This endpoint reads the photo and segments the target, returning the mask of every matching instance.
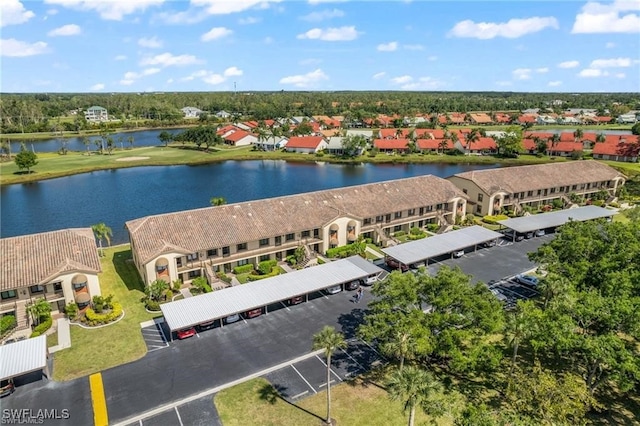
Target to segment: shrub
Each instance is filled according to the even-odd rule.
[[[483,217],[482,221],[488,224],[495,224],[499,221],[508,219],[508,216],[500,214],[501,215],[492,215],[494,216],[488,215]]]
[[[324,153],[320,151],[318,152],[316,152],[315,155],[317,157],[323,157],[324,155]]]
[[[33,334],[32,332],[31,337],[36,337],[43,334],[50,328],[51,328],[53,320],[51,316],[48,316],[46,319],[42,320],[42,322],[37,326],[33,329]]]
[[[410,234],[415,235],[423,234],[424,232],[424,231],[417,227],[414,227],[410,229]]]
[[[286,257],[286,261],[292,266],[294,266],[298,263],[296,258],[295,255],[291,255]]]
[[[248,281],[255,281],[259,280],[276,276],[280,274],[281,272],[280,268],[273,268],[271,272],[269,274],[259,275],[249,275],[247,278]]]
[[[563,208],[563,204],[562,200],[558,199],[554,199],[552,202],[552,205],[554,209],[561,209]]]
[[[90,308],[86,310],[85,315],[86,320],[92,325],[106,324],[112,322],[117,319],[122,315],[123,311],[121,304],[117,302],[113,302],[113,308],[110,312],[104,313],[97,313],[92,309]],[[147,309],[154,310],[149,307],[150,301],[147,304]],[[159,305],[156,301],[157,306],[157,310],[159,310]]]
[[[259,262],[257,270],[260,274],[269,274],[272,270],[277,264],[277,260],[267,260]]]
[[[594,200],[593,203],[594,206],[602,207],[605,203],[603,200]]]
[[[610,205],[609,206],[616,208],[618,208],[621,206],[616,202],[612,202],[608,204]]]
[[[65,314],[72,320],[76,318],[79,310],[77,304],[73,302],[70,302],[65,308]]]
[[[4,335],[5,333],[13,328],[17,325],[15,316],[11,315],[4,315],[0,320],[0,335]]]
[[[318,257],[317,260],[318,264],[324,264],[325,262],[323,259]]]
[[[228,284],[230,284],[232,280],[232,279],[223,272],[220,272],[217,274],[220,279],[224,282]]]
[[[233,270],[236,275],[252,272],[254,269],[254,265],[250,263],[248,264],[234,267]]]
[[[174,290],[178,290],[180,289],[182,285],[182,281],[179,279],[178,279],[174,281],[173,280],[172,285]]]
[[[427,230],[431,232],[436,232],[439,228],[440,226],[436,223],[430,223],[426,225]]]
[[[406,232],[404,231],[398,231],[394,233],[394,237],[401,237],[406,235]]]
[[[168,300],[171,300],[173,297],[173,291],[169,290],[167,290],[165,294],[165,298]]]
[[[160,303],[156,301],[152,300],[148,300],[145,302],[145,306],[147,310],[154,311],[159,311],[160,309]]]

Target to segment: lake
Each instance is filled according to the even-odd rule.
[[[124,226],[125,221],[149,215],[207,207],[212,197],[223,197],[231,203],[416,176],[428,174],[445,177],[461,172],[496,167],[496,165],[400,164],[375,164],[346,165],[319,163],[300,163],[272,160],[235,161],[193,166],[172,166],[142,167],[100,171],[25,184],[9,185],[0,188],[1,217],[0,236],[5,237],[76,227],[87,227],[100,222],[105,223],[113,229],[112,244],[129,242]]]

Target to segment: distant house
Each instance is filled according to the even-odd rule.
[[[108,112],[105,108],[98,106],[92,106],[85,111],[85,119],[92,122],[103,121],[108,121]]]
[[[361,136],[365,138],[367,142],[370,142],[373,136],[373,131],[371,130],[355,130],[349,129],[345,132],[347,136]]]
[[[493,122],[492,118],[487,114],[485,113],[469,113],[468,115],[471,121],[471,123],[478,125],[485,125],[492,124]]]
[[[497,146],[494,139],[490,137],[480,137],[469,145],[466,139],[461,137],[455,142],[454,146],[459,152],[466,153],[476,155],[480,155],[484,153],[489,154],[493,154],[497,153]]]
[[[258,139],[255,143],[256,148],[261,150],[268,151],[273,151],[278,150],[286,146],[289,140],[286,136],[271,136],[265,139]]]
[[[184,113],[184,118],[197,118],[201,115],[203,111],[195,107],[185,107],[180,110]]]
[[[295,137],[291,137],[285,147],[287,152],[308,153],[316,153],[326,148],[328,144],[322,136],[297,136]]]
[[[593,157],[599,159],[628,162],[638,162],[640,154],[640,139],[638,136],[624,135],[609,135],[604,143],[596,143],[593,148]]]
[[[254,135],[244,130],[236,130],[236,131],[229,133],[223,137],[224,143],[229,145],[236,146],[245,146],[250,145],[257,142],[257,137]]]
[[[636,114],[632,113],[626,113],[628,114],[623,114],[619,116],[616,120],[617,123],[624,124],[633,124],[637,122],[638,120]]]
[[[218,118],[227,119],[232,116],[231,115],[231,114],[223,110],[222,110],[218,112],[214,115]]]
[[[373,145],[379,152],[386,152],[390,153],[397,152],[409,152],[409,145],[408,147],[409,140],[403,138],[401,139],[378,139],[374,140]]]

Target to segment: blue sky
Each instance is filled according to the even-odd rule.
[[[316,0],[303,1],[207,0],[175,1],[155,0],[1,0],[0,5],[1,43],[1,92],[94,92],[207,91],[252,90],[397,90],[579,92],[640,92],[640,0],[605,2],[556,1],[338,1]]]

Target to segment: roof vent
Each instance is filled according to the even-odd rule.
[[[252,215],[251,211],[250,213],[249,211],[248,216],[251,217]]]

